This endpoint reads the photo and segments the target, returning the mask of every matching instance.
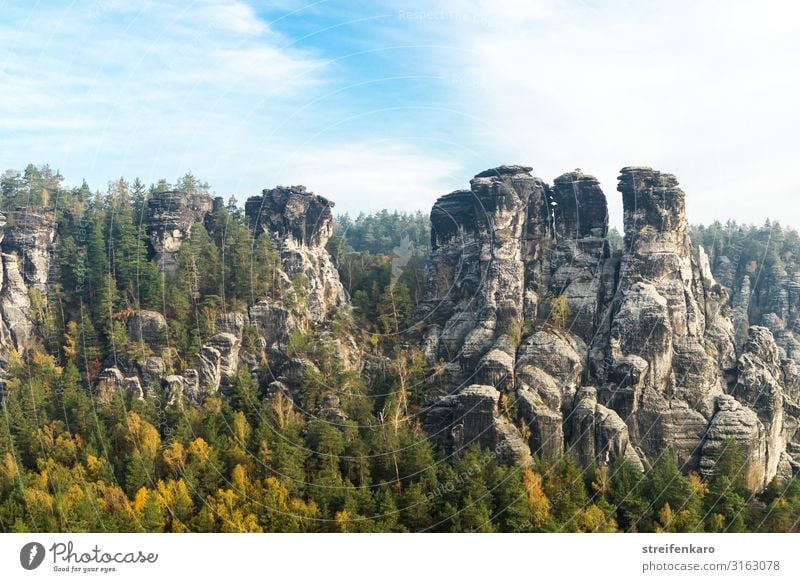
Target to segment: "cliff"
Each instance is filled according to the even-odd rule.
[[[787,480],[800,469],[800,346],[793,332],[800,317],[800,275],[773,267],[768,289],[751,266],[741,267],[716,244],[709,253],[691,239],[684,194],[675,176],[644,167],[623,167],[617,188],[624,207],[624,245],[612,255],[608,241],[608,204],[597,179],[577,169],[548,182],[533,175],[531,166],[512,165],[477,173],[467,188],[444,195],[433,205],[424,298],[416,307],[408,333],[392,349],[424,352],[425,379],[418,413],[403,402],[403,412],[419,419],[430,440],[447,453],[459,455],[473,443],[493,450],[505,463],[528,464],[534,455],[555,458],[569,451],[581,465],[611,466],[623,460],[644,471],[669,454],[683,470],[710,476],[729,442],[736,441],[744,455],[743,478],[751,490],[762,490],[774,479]],[[268,286],[229,304],[213,294],[210,302],[196,305],[194,327],[167,319],[172,305],[136,306],[109,315],[124,324],[127,355],[105,352],[90,371],[93,394],[100,406],[109,406],[119,394],[129,400],[161,399],[161,407],[202,406],[211,395],[231,396],[249,375],[262,396],[340,426],[347,418],[345,398],[365,395],[344,391],[338,380],[362,387],[385,374],[392,359],[378,349],[382,338],[362,346],[369,333],[353,327],[350,301],[327,245],[333,233],[332,202],[299,186],[279,186],[247,200],[243,219],[253,236],[247,241],[275,257]],[[58,280],[59,226],[51,209],[8,209],[0,218],[0,381],[12,355],[43,343],[43,320],[55,320],[47,302]],[[210,196],[170,191],[157,193],[147,201],[146,228],[152,257],[168,282],[177,279],[177,251],[214,207]],[[174,357],[179,340],[187,353]]]
[[[622,168],[618,189],[623,198],[625,238],[621,254],[611,257],[606,239],[608,221],[606,199],[596,179],[577,171],[555,178],[552,187],[522,166],[504,166],[475,175],[470,188],[440,197],[430,214],[433,228],[427,299],[419,315],[424,324],[420,339],[432,371],[424,423],[432,439],[455,453],[474,441],[524,459],[531,453],[554,456],[569,449],[582,464],[609,465],[624,457],[641,468],[654,464],[664,454],[672,455],[683,469],[709,473],[728,438],[738,442],[747,457],[746,480],[751,489],[761,489],[775,477],[790,478],[800,458],[793,457],[797,408],[786,380],[794,369],[784,358],[795,351],[791,336],[781,334],[782,352],[769,329],[751,326],[749,339],[737,350],[729,291],[714,279],[703,247],[695,248],[689,236],[684,194],[674,176],[643,167]],[[788,290],[780,314],[791,315]],[[783,319],[775,315],[773,328],[782,332]],[[514,405],[501,407],[497,404],[503,397]],[[527,447],[518,446],[527,433]]]

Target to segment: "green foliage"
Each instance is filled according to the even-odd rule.
[[[568,298],[562,295],[552,298],[550,301],[550,322],[555,326],[565,330],[570,316],[570,308]]]
[[[85,185],[64,189],[61,176],[47,167],[30,166],[23,172],[6,172],[0,179],[0,207],[13,221],[16,208],[48,207],[58,221],[57,284],[46,293],[31,290],[31,313],[44,339],[21,355],[11,352],[5,371],[0,434],[0,532],[45,531],[251,532],[266,531],[528,531],[797,531],[800,520],[800,482],[774,483],[758,497],[746,490],[742,453],[734,443],[727,443],[708,481],[681,471],[668,453],[644,474],[625,460],[615,467],[579,467],[571,456],[535,461],[532,466],[508,466],[496,452],[472,446],[449,457],[432,445],[419,422],[429,378],[425,354],[407,344],[402,331],[415,323],[414,314],[424,294],[429,221],[423,214],[382,213],[339,218],[329,246],[354,307],[337,310],[327,330],[315,329],[300,316],[288,339],[288,351],[305,362],[294,405],[283,393],[265,398],[276,375],[266,349],[199,407],[166,406],[159,386],[145,402],[118,394],[102,407],[93,396],[96,375],[113,361],[130,373],[153,352],[127,336],[125,321],[138,308],[164,312],[169,325],[167,359],[174,374],[196,366],[199,347],[219,331],[219,316],[269,297],[302,314],[307,307],[307,280],[301,275],[290,282],[280,278],[281,255],[268,235],[255,238],[235,202],[216,209],[204,223],[197,223],[179,250],[175,276],[163,276],[151,259],[145,227],[148,195],[171,187],[166,181],[147,187],[139,180],[113,180],[103,195]],[[707,244],[714,260],[740,249],[735,276],[755,276],[756,297],[767,297],[782,278],[794,274],[800,243],[796,233],[772,225],[762,228],[714,225],[693,232]],[[351,338],[384,365],[365,380],[341,364]],[[559,296],[550,304],[554,326],[567,326],[570,306]],[[260,351],[257,329],[246,324],[240,349],[250,355]],[[188,173],[175,186],[194,193],[208,193],[208,185]],[[518,324],[507,331],[516,344],[532,329]],[[515,418],[513,403],[505,398],[501,408]]]

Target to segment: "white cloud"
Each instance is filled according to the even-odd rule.
[[[219,143],[257,140],[259,126],[275,125],[307,98],[306,92],[324,83],[327,72],[324,59],[310,51],[287,47],[287,40],[274,32],[243,2],[219,0],[190,3],[158,1],[141,4],[102,2],[87,8],[44,5],[13,10],[0,26],[0,129],[5,133],[0,141],[0,159],[5,166],[20,167],[31,161],[52,164],[77,180],[86,175],[100,188],[103,180],[123,173],[147,176],[150,170],[197,169],[191,158],[206,159],[218,152]]]
[[[86,10],[77,5],[11,6],[0,23],[0,161],[6,168],[47,161],[75,180],[85,176],[97,187],[114,175],[173,178],[191,169],[223,193],[245,197],[277,183],[301,183],[337,201],[339,211],[389,207],[429,209],[436,196],[467,185],[470,175],[500,163],[526,163],[545,180],[578,166],[600,177],[618,224],[622,205],[615,191],[617,170],[627,164],[648,165],[677,174],[686,191],[691,221],[732,218],[760,221],[769,216],[796,223],[798,188],[793,173],[800,153],[799,78],[794,72],[800,48],[800,19],[792,2],[682,1],[663,3],[605,0],[501,2],[453,0],[435,4],[394,0],[365,13],[354,13],[343,5],[290,3],[304,40],[295,45],[241,0],[153,1],[141,4],[108,0]],[[353,43],[341,45],[315,33],[364,16],[393,15],[353,27]],[[416,81],[384,81],[414,75]]]
[[[259,19],[251,7],[243,2],[235,1],[218,2],[218,1],[207,2],[201,9],[205,17],[209,19],[219,27],[234,32],[246,35],[256,35],[264,33],[268,30],[267,25]]]
[[[272,184],[267,184],[263,187],[270,187],[275,184],[302,184],[319,194],[328,197],[336,203],[336,212],[348,212],[353,215],[363,212],[377,211],[385,208],[409,211],[418,210],[427,211],[440,195],[463,186],[457,178],[462,168],[452,156],[437,156],[426,153],[411,145],[378,141],[353,144],[352,142],[304,148],[290,154],[275,171]]]
[[[620,201],[615,192],[617,170],[626,164],[644,164],[675,173],[686,189],[690,221],[732,218],[760,221],[770,215],[799,223],[787,210],[787,203],[797,211],[796,163],[800,155],[799,77],[794,72],[800,48],[800,8],[793,2],[679,1],[667,3],[633,2],[626,0],[556,2],[466,3],[458,0],[440,5],[449,18],[419,23],[440,38],[444,47],[429,66],[463,81],[452,85],[453,102],[483,120],[485,127],[475,126],[471,140],[487,152],[497,152],[510,162],[527,162],[547,180],[577,166],[600,177],[620,223]]]

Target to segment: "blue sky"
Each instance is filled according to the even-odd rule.
[[[621,203],[615,191],[617,170],[626,165],[648,165],[677,174],[685,190],[692,222],[730,218],[759,222],[770,216],[799,227],[797,162],[800,157],[800,77],[796,72],[800,48],[800,15],[792,2],[579,0],[511,2],[484,1],[248,2],[241,0],[0,2],[0,167],[23,168],[28,162],[52,164],[73,183],[85,178],[99,190],[112,178],[173,179],[191,170],[222,195],[243,199],[275,184],[302,184],[337,201],[337,210],[354,212],[391,208],[428,210],[437,196],[466,185],[472,174],[501,163],[525,163],[546,180],[578,167],[599,177],[610,200],[613,222],[621,222]]]

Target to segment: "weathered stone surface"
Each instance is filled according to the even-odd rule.
[[[291,331],[296,328],[296,322],[290,310],[280,301],[262,300],[249,307],[249,315],[251,323],[255,326],[259,335],[265,339],[267,346],[278,348],[283,347],[288,341]]]
[[[530,462],[530,453],[528,446],[515,426],[499,413],[497,405],[500,397],[500,392],[492,386],[480,385],[471,385],[464,388],[457,393],[439,400],[425,417],[426,428],[431,438],[442,446],[457,453],[462,452],[471,445],[477,444],[490,449],[506,462],[525,463]]]
[[[272,386],[277,380],[281,387],[272,392],[291,395],[293,401],[298,402],[302,399],[301,389],[305,374],[316,367],[315,361],[324,359],[342,366],[344,370],[360,372],[364,364],[361,348],[349,334],[331,334],[336,315],[345,315],[350,308],[348,298],[326,245],[332,233],[332,202],[307,190],[302,186],[264,189],[262,195],[248,199],[245,206],[245,212],[256,236],[269,236],[280,254],[280,266],[275,275],[276,289],[272,297],[260,300],[248,309],[249,321],[258,334],[262,353],[242,353],[242,359],[251,362],[266,360],[269,364],[269,378],[264,382]],[[289,341],[293,333],[314,333],[316,341],[302,358],[293,352]]]
[[[196,406],[201,405],[204,399],[207,394],[203,390],[200,384],[200,379],[198,371],[194,369],[187,369],[182,373],[183,383],[183,393],[189,403]]]
[[[714,399],[725,391],[726,383],[735,368],[735,348],[726,292],[713,278],[704,252],[700,250],[695,258],[689,236],[683,193],[674,176],[640,166],[622,169],[618,189],[623,196],[625,239],[614,298],[604,318],[608,321],[607,334],[602,331],[594,339],[591,351],[593,361],[590,367],[600,386],[601,401],[616,410],[627,423],[634,446],[643,452],[646,459],[657,459],[667,446],[686,469],[697,465],[698,459],[699,434],[714,412]],[[676,415],[683,415],[685,422],[676,422]]]
[[[144,400],[145,396],[144,390],[143,390],[140,379],[136,376],[126,377],[124,380],[124,384],[126,393],[132,398],[139,400]]]
[[[192,382],[191,395],[187,384],[185,392],[194,402],[201,402],[205,396],[218,392],[222,386],[227,386],[233,381],[239,369],[241,341],[237,336],[231,333],[222,332],[214,335],[202,347],[198,356],[198,371],[193,371],[196,378],[196,387],[193,376]]]
[[[183,241],[191,236],[192,225],[198,222],[202,222],[207,214],[212,210],[213,203],[211,198],[204,194],[194,194],[177,191],[166,191],[154,194],[148,201],[148,208],[147,229],[154,255],[154,259],[161,270],[169,275],[174,275],[178,269],[177,254]]]
[[[596,463],[601,466],[613,466],[623,459],[626,459],[639,469],[643,468],[640,458],[629,441],[627,425],[614,411],[597,403],[596,389],[592,387],[582,387],[575,398],[575,405],[569,417],[570,430],[568,435],[570,450],[581,465]]]
[[[585,359],[586,347],[580,339],[562,330],[553,327],[536,331],[522,342],[517,351],[517,365],[521,367],[527,365],[534,366],[548,374],[559,383],[563,395],[562,399],[571,399],[581,381],[585,366]]]
[[[149,397],[156,395],[156,388],[160,388],[162,377],[164,376],[166,368],[164,360],[160,357],[155,356],[151,356],[138,363],[139,376],[142,382],[145,394]]]
[[[522,417],[531,432],[529,443],[531,453],[544,458],[557,458],[563,453],[564,444],[563,416],[560,410],[560,393],[556,401],[552,395],[559,392],[558,388],[553,380],[545,375],[548,379],[538,384],[538,390],[522,389],[517,390],[517,406]],[[542,392],[552,397],[550,402],[541,396]]]
[[[362,349],[358,345],[353,337],[346,335],[343,337],[337,337],[331,332],[326,330],[320,333],[316,351],[320,353],[320,357],[323,357],[331,359],[348,370],[362,370],[364,366],[364,361]]]
[[[134,341],[143,342],[157,355],[161,355],[163,348],[168,344],[168,331],[166,319],[160,312],[149,310],[139,310],[129,317],[127,324],[127,333],[129,338]]]
[[[115,395],[121,393],[125,388],[125,380],[120,370],[116,368],[108,368],[98,373],[95,384],[95,399],[97,403],[106,406],[111,403]]]
[[[336,309],[347,303],[347,297],[335,267],[325,247],[332,233],[332,202],[307,190],[302,186],[291,186],[264,190],[262,196],[248,199],[244,209],[256,234],[265,234],[273,239],[280,251],[283,275],[288,283],[302,279],[304,298],[300,303],[309,318],[316,324],[324,323],[332,317]]]
[[[199,384],[203,391],[209,394],[215,393],[219,390],[222,380],[222,370],[221,362],[222,358],[219,350],[211,345],[206,345],[201,348],[200,354],[198,355],[199,363]]]
[[[239,366],[239,353],[241,345],[239,338],[232,334],[223,332],[210,337],[206,345],[216,349],[220,355],[219,365],[220,371],[220,376],[223,382],[230,382],[235,376]]]
[[[46,291],[52,262],[53,244],[56,240],[57,234],[55,216],[51,209],[37,208],[18,208],[7,215],[7,223],[4,228],[5,236],[1,239],[3,252],[15,254],[18,258],[20,265],[19,269],[27,285],[42,292]]]
[[[596,180],[578,170],[559,176],[552,187],[531,175],[528,166],[503,166],[477,174],[470,187],[439,198],[431,212],[432,242],[427,297],[417,319],[424,323],[418,339],[433,372],[424,424],[439,445],[455,449],[472,439],[488,447],[496,443],[497,425],[499,393],[507,393],[530,432],[528,447],[539,455],[556,456],[568,445],[582,463],[613,464],[623,457],[645,468],[667,452],[686,470],[711,471],[722,437],[730,434],[747,447],[753,474],[747,482],[754,488],[763,487],[768,479],[800,466],[799,404],[800,388],[800,345],[788,329],[795,290],[800,301],[800,284],[789,284],[761,314],[777,339],[767,351],[763,341],[740,343],[741,357],[737,356],[735,338],[746,332],[749,289],[731,299],[727,289],[714,279],[705,250],[691,247],[683,193],[674,176],[643,167],[623,168],[618,189],[623,196],[625,240],[622,252],[611,258],[607,242],[607,204]],[[566,298],[567,309],[553,313],[554,300]],[[728,389],[742,402],[735,405],[726,400]],[[735,269],[723,270],[721,277],[735,277]]]
[[[732,393],[739,401],[749,406],[756,414],[764,430],[762,437],[765,447],[762,471],[765,486],[776,475],[781,457],[786,448],[787,441],[786,428],[784,424],[784,394],[781,384],[783,377],[778,358],[778,348],[770,331],[766,328],[758,326],[750,326],[748,334],[748,339],[744,346],[743,352],[739,359],[738,377]]]
[[[251,197],[247,201],[244,209],[255,230],[267,232],[278,240],[291,239],[300,245],[311,247],[324,247],[332,233],[332,209],[334,203],[323,197],[308,191],[304,186],[279,187],[272,189],[265,189],[261,197]]]
[[[2,262],[2,278],[0,278],[0,312],[2,316],[0,326],[4,344],[23,352],[34,333],[34,327],[30,315],[30,301],[29,292],[19,268],[19,262],[17,256],[10,254],[3,254],[1,258]]]
[[[432,231],[432,251],[428,283],[428,297],[419,316],[430,328],[425,334],[425,349],[430,361],[444,360],[450,368],[431,398],[454,392],[460,387],[476,381],[491,384],[504,389],[513,388],[516,342],[522,327],[524,304],[525,265],[523,261],[523,243],[529,202],[532,196],[544,200],[545,183],[529,174],[530,169],[522,166],[504,166],[475,175],[469,191],[457,191],[440,198],[431,211]]]
[[[167,405],[172,406],[183,407],[184,401],[184,379],[182,376],[174,375],[167,375],[162,381]]]
[[[245,315],[237,312],[225,312],[218,315],[215,322],[215,329],[216,333],[228,333],[233,335],[240,340],[241,340],[245,322]]]
[[[14,349],[23,354],[37,331],[30,313],[30,292],[33,288],[43,295],[47,290],[49,277],[56,264],[52,257],[57,237],[55,218],[52,210],[32,207],[28,208],[18,208],[0,216],[0,379],[4,374],[10,350]]]
[[[479,443],[495,446],[499,420],[488,421],[489,416],[513,424],[495,409],[487,392],[480,401],[480,408],[450,430],[443,423],[457,418],[459,407],[467,406],[477,398],[474,382],[509,394],[531,432],[529,447],[540,454],[554,456],[564,449],[563,417],[571,411],[573,396],[585,370],[587,349],[581,337],[592,338],[601,288],[598,274],[608,253],[606,200],[595,179],[578,171],[559,177],[553,190],[524,166],[504,166],[476,174],[469,190],[456,191],[438,199],[431,213],[432,244],[427,297],[418,318],[427,325],[420,338],[428,361],[439,372],[427,398],[431,406],[425,424],[439,430],[441,445],[456,448],[480,426],[493,436]],[[551,300],[564,295],[569,303],[568,326],[578,335],[546,325],[524,338],[523,318],[549,320]]]
[[[608,215],[606,198],[596,179],[577,170],[562,175],[555,179],[550,200],[554,242],[551,248],[542,253],[541,267],[528,272],[534,279],[528,283],[536,287],[538,277],[546,288],[548,298],[565,297],[570,310],[564,327],[585,341],[590,341],[595,333],[603,282],[601,275],[604,262],[610,254],[606,237],[608,229]],[[550,318],[550,306],[548,301],[539,305],[539,316],[543,319]],[[527,263],[536,266],[536,260]]]
[[[757,491],[766,485],[765,463],[767,454],[764,428],[755,412],[739,403],[735,398],[729,395],[722,395],[717,398],[717,411],[711,421],[703,443],[700,467],[701,473],[706,476],[713,475],[715,463],[723,452],[728,441],[733,441],[740,447],[745,456],[745,464],[742,468],[742,475],[748,487]]]

